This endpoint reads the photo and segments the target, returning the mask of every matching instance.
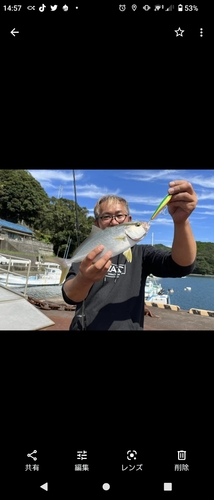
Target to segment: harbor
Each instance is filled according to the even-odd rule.
[[[203,291],[203,277],[187,276],[185,280],[177,279],[160,279],[149,275],[145,289],[145,303],[144,330],[176,331],[214,331],[214,306],[207,309],[200,307],[202,303],[213,305],[213,280],[205,278],[206,288],[206,295]],[[61,286],[57,280],[53,286],[47,279],[39,286],[29,286],[29,281],[35,277],[31,276],[30,260],[28,269],[22,271],[22,275],[25,280],[25,288],[13,287],[14,283],[0,282],[0,306],[5,316],[1,323],[1,329],[18,329],[22,329],[49,331],[68,331],[75,313],[75,307],[65,303],[62,297]],[[5,271],[5,267],[1,271],[0,277],[12,276],[16,279],[20,278],[20,272]],[[46,262],[45,270],[51,273],[56,272],[61,273],[56,264]],[[176,304],[175,298],[183,304],[190,308],[186,309]],[[22,321],[20,313],[22,307],[26,318]],[[190,299],[192,291],[195,292],[194,299]],[[165,284],[168,288],[166,293]],[[187,284],[192,286],[183,286]],[[173,305],[171,303],[173,296]]]
[[[68,262],[64,265],[71,253],[73,261],[81,262],[90,249],[95,248],[95,243],[100,243],[100,229],[107,229],[108,225],[113,226],[102,233],[101,238],[106,240],[106,247],[114,251],[113,255],[125,254],[127,262],[131,262],[133,241],[140,246],[150,242],[141,242],[152,226],[152,247],[155,235],[157,250],[170,250],[173,239],[167,233],[169,218],[165,221],[163,229],[159,232],[156,217],[172,201],[173,194],[167,194],[159,199],[159,185],[154,199],[146,213],[150,214],[147,221],[124,222],[129,213],[128,204],[120,207],[117,213],[110,213],[102,216],[96,207],[88,209],[80,207],[77,201],[75,170],[71,171],[67,178],[73,182],[73,200],[62,197],[63,186],[60,185],[58,195],[53,205],[51,199],[37,181],[37,185],[29,172],[12,171],[9,178],[7,170],[2,170],[2,188],[7,200],[12,200],[2,207],[0,223],[0,287],[1,329],[20,329],[41,330],[45,329],[68,331],[76,308],[63,302],[62,289]],[[115,297],[111,297],[112,304],[120,304],[122,317],[127,315],[131,325],[134,318],[137,298],[139,310],[145,302],[144,330],[208,330],[213,331],[214,307],[214,279],[213,242],[207,242],[209,232],[205,232],[204,241],[196,237],[197,258],[195,267],[190,267],[195,273],[181,277],[186,279],[163,277],[166,272],[161,264],[148,268],[148,272],[154,271],[155,275],[143,273],[144,284],[139,297],[139,286],[132,297],[134,308],[126,311],[126,301],[120,303],[120,286]],[[28,186],[27,195],[31,201],[38,200],[34,193],[36,187],[48,209],[41,213],[40,205],[34,208],[32,203],[32,214],[25,209],[26,193],[22,194],[23,176]],[[119,277],[123,274],[123,265],[111,265],[108,278]],[[14,200],[14,185],[19,186],[20,193],[24,197],[18,208]],[[130,285],[134,288],[140,274],[135,277],[133,268],[133,275],[129,273]],[[105,315],[99,325],[110,328]],[[188,182],[177,181],[173,184],[181,183],[185,189],[190,188]],[[99,230],[95,223],[94,214],[96,219],[100,216]],[[169,267],[167,273],[171,277],[174,273]],[[103,312],[105,304],[102,297],[101,306]],[[155,211],[153,205],[157,199],[157,207]],[[136,208],[132,214],[141,213]],[[129,292],[129,284],[123,291]],[[11,185],[11,174],[15,181]],[[86,206],[90,197],[86,195]],[[196,197],[194,192],[194,205],[196,205]],[[125,200],[116,196],[117,201]],[[122,236],[116,236],[123,230]],[[29,317],[36,318],[30,322]],[[110,179],[107,174],[106,183]],[[134,201],[137,193],[134,191]],[[55,261],[54,268],[51,260]],[[160,217],[158,222],[163,223]]]
[[[210,311],[210,312],[202,310],[189,310],[191,311],[181,310],[177,305],[172,305],[154,304],[146,303],[146,313],[144,317],[144,330],[147,331],[149,330],[154,331],[158,330],[167,331],[214,331],[214,311]],[[69,331],[70,326],[75,313],[75,307],[67,304],[62,300],[64,299],[57,297],[51,297],[51,301],[44,301],[34,300],[35,307],[41,310],[53,323],[52,325],[38,329],[45,331]],[[32,301],[32,297],[27,299]]]

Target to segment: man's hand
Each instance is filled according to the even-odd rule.
[[[170,188],[168,189],[168,193],[173,195],[171,199],[168,204],[168,210],[174,221],[174,223],[181,223],[185,222],[192,212],[196,207],[197,203],[197,196],[192,186],[188,181],[184,180],[177,180],[169,183]]]
[[[106,252],[101,258],[94,262],[94,260],[99,253],[101,253],[104,248],[104,245],[99,245],[86,256],[81,263],[79,267],[79,271],[77,275],[73,278],[65,282],[63,286],[66,294],[68,298],[77,303],[81,302],[87,297],[90,290],[94,283],[102,280],[105,276],[111,264],[110,258],[112,255],[111,251]]]
[[[96,256],[104,249],[104,245],[99,245],[87,255],[81,263],[79,267],[79,273],[85,281],[93,282],[101,281],[105,276],[111,264],[110,256],[111,257],[113,252],[108,251],[99,259],[95,262],[93,262]]]

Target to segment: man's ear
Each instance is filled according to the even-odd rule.
[[[128,221],[131,222],[132,220],[132,216],[130,214],[128,217]]]
[[[96,227],[100,227],[99,226],[97,219],[95,219],[94,224]]]

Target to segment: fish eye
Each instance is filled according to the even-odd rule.
[[[140,225],[140,223],[138,222],[135,224],[138,228]]]

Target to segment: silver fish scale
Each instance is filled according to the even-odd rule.
[[[104,249],[94,258],[94,262],[99,259],[110,249],[113,257],[117,255],[124,252],[135,245],[139,241],[143,239],[146,235],[150,227],[149,223],[143,222],[130,222],[128,223],[109,227],[103,230],[99,229],[94,226],[92,232],[88,237],[76,250],[71,258],[72,259],[67,259],[67,265],[71,265],[71,263],[76,262],[81,262],[88,254],[92,250],[100,244],[104,245]]]

